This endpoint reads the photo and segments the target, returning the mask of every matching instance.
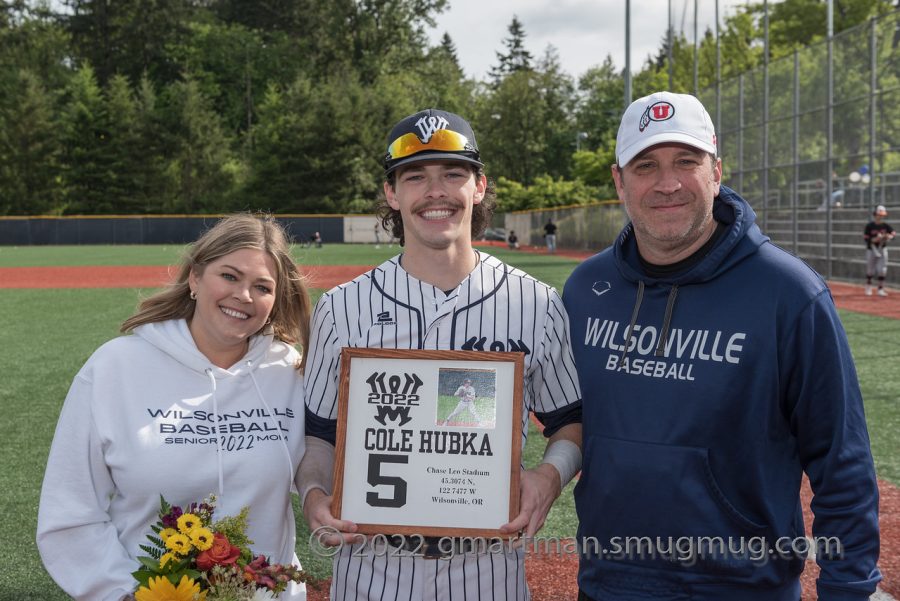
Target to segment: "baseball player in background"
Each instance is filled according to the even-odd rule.
[[[873,213],[873,220],[866,225],[864,231],[864,239],[866,243],[866,279],[865,295],[872,295],[872,278],[877,275],[877,295],[882,296],[888,295],[884,287],[887,270],[888,254],[887,243],[895,237],[895,230],[883,220],[889,214],[884,206],[878,205]]]
[[[484,597],[495,601],[529,599],[522,548],[467,550],[439,557],[430,547],[423,553],[403,548],[384,554],[370,548],[360,551],[355,523],[336,519],[330,512],[341,347],[362,347],[418,349],[520,351],[525,354],[522,444],[526,437],[529,410],[543,423],[548,444],[542,464],[521,473],[520,512],[510,523],[497,525],[506,536],[532,536],[540,529],[554,500],[581,466],[581,406],[579,386],[570,348],[568,321],[557,291],[472,246],[472,241],[489,225],[496,196],[485,176],[472,128],[461,116],[432,108],[402,119],[389,134],[385,166],[384,200],[378,210],[384,226],[399,240],[404,251],[365,274],[322,295],[315,310],[305,376],[307,451],[297,475],[304,514],[312,530],[327,526],[341,532],[329,541],[342,546],[333,561],[332,599],[439,599],[451,601]]]
[[[458,388],[454,394],[460,400],[456,407],[444,421],[443,425],[449,424],[452,418],[465,411],[470,411],[477,425],[479,419],[475,409],[475,403],[476,393],[471,380],[467,378],[462,385]]]

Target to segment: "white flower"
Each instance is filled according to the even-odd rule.
[[[265,588],[257,588],[251,600],[252,601],[277,601],[277,598],[272,592]]]

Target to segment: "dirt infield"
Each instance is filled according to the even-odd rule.
[[[0,288],[34,289],[59,288],[153,288],[166,284],[171,278],[170,266],[81,266],[77,267],[12,267],[0,268]],[[865,296],[863,286],[837,282],[829,282],[836,305],[842,309],[889,318],[900,319],[900,291],[892,291],[889,297]],[[369,270],[372,266],[305,266],[304,271],[312,288],[327,289],[348,281]],[[557,255],[582,260],[592,254],[585,252],[558,251]],[[523,251],[544,254],[546,250],[536,247],[527,247]]]
[[[840,282],[829,281],[828,284],[836,304],[841,309],[878,316],[900,319],[900,290],[889,290],[890,296],[886,297],[872,296],[865,296],[863,286]],[[578,251],[558,250],[554,255],[579,260],[584,260],[596,253],[585,251]],[[545,247],[529,246],[520,247],[520,251],[538,254],[547,254]],[[489,247],[505,247],[505,243],[480,241],[475,245]]]

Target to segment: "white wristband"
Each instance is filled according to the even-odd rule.
[[[542,461],[555,467],[560,476],[561,488],[564,488],[573,477],[580,471],[582,463],[582,453],[578,445],[571,441],[567,440],[559,440],[552,442],[546,449]]]
[[[307,436],[305,440],[305,452],[297,471],[295,481],[302,504],[308,494],[313,488],[318,488],[324,491],[326,495],[331,494],[333,482],[333,473],[335,458],[335,449],[331,444],[317,437]]]

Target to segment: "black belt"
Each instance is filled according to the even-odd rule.
[[[482,539],[475,537],[432,537],[410,536],[392,536],[387,539],[389,544],[394,547],[421,556],[425,559],[445,559],[468,553],[479,552],[483,553],[489,551],[488,547],[492,542],[488,539]]]

